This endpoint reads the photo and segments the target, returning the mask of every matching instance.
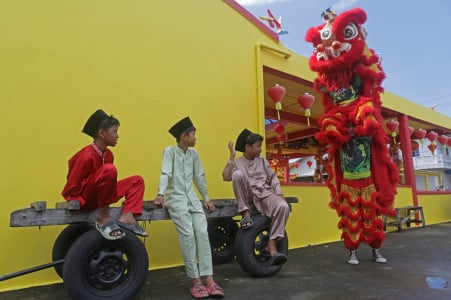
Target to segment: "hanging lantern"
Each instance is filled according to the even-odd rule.
[[[431,144],[429,145],[428,146],[428,147],[431,152],[433,156],[437,147],[436,144]]]
[[[447,143],[448,142],[450,138],[448,136],[444,135],[440,135],[438,138],[438,140],[442,146],[442,149],[445,150]]]
[[[437,148],[436,144],[436,140],[438,136],[438,134],[434,131],[429,131],[426,136],[431,142],[431,143],[428,147],[431,151],[433,156],[435,153],[435,149]]]
[[[310,169],[312,165],[312,162],[313,161],[309,160],[305,163],[308,165],[309,169]]]
[[[285,132],[285,126],[279,122],[275,125],[274,130],[276,134],[275,135],[276,138],[279,142],[281,145],[287,138],[287,136]]]
[[[268,94],[271,99],[275,104],[275,105],[277,112],[279,121],[280,120],[280,116],[279,112],[282,108],[282,104],[281,103],[286,93],[286,89],[284,87],[277,84],[276,84],[267,90]]]
[[[304,114],[307,118],[308,126],[310,126],[309,117],[311,114],[311,113],[310,109],[313,104],[315,97],[312,95],[308,93],[304,93],[303,95],[299,96],[297,100],[299,104],[304,110]]]
[[[399,122],[393,119],[391,119],[386,123],[386,127],[391,131],[391,135],[393,138],[395,145],[396,143],[396,131],[397,131],[399,126]]]
[[[426,131],[420,128],[420,129],[417,130],[413,132],[413,136],[415,139],[419,139],[421,144],[423,144],[423,140],[426,135]]]
[[[416,141],[411,141],[411,148],[413,152],[418,150],[419,148],[419,143]]]

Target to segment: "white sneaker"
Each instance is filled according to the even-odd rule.
[[[354,265],[358,265],[359,263],[359,261],[357,257],[356,251],[350,251],[350,257],[348,261],[346,262],[349,264]]]
[[[387,261],[387,259],[382,256],[379,251],[379,249],[372,249],[373,256],[373,260],[374,258],[375,262],[380,263],[386,263]]]

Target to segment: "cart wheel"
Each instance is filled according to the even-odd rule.
[[[229,262],[235,256],[234,251],[234,246],[235,238],[239,228],[236,222],[231,218],[208,218],[208,230],[209,238],[211,246],[212,258],[213,264],[223,264]]]
[[[144,283],[147,275],[149,264],[147,253],[143,243],[134,234],[128,234],[121,239],[113,241],[104,239],[96,230],[89,230],[77,239],[67,253],[63,267],[63,275],[65,288],[72,299],[94,300],[101,299],[132,299],[137,294]]]
[[[269,241],[271,219],[264,215],[257,215],[252,217],[254,222],[254,225],[246,230],[240,229],[237,234],[235,244],[235,254],[238,262],[243,270],[256,277],[267,277],[276,274],[284,265],[275,266],[271,266],[271,261],[263,252]],[[277,242],[277,247],[278,251],[287,255],[288,251],[288,239],[286,231],[285,233],[285,237]]]
[[[52,261],[60,260],[65,258],[67,252],[76,239],[91,228],[88,224],[84,223],[74,223],[66,227],[58,236],[54,243],[52,253]],[[54,266],[56,273],[63,279],[63,264],[59,264]]]

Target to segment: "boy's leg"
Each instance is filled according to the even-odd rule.
[[[203,211],[191,211],[192,221],[194,230],[197,249],[198,256],[199,260],[199,276],[205,276],[212,275],[213,273],[211,246],[209,241],[208,232],[208,226],[206,217]]]
[[[86,204],[80,209],[83,211],[92,211],[98,208],[105,207],[109,207],[110,204],[117,201],[117,172],[115,166],[112,164],[105,164],[98,169],[95,173],[88,177],[88,179],[84,185],[82,195],[85,200],[86,198]],[[109,211],[108,214],[109,217]]]
[[[81,210],[84,211],[91,211],[98,209],[96,224],[101,228],[106,224],[113,220],[109,212],[109,204],[116,202],[117,184],[117,172],[115,166],[111,164],[105,164],[99,168],[96,172],[90,176],[84,186],[82,196],[86,201]],[[122,236],[124,232],[119,228],[116,230],[111,231],[110,236]]]
[[[123,214],[129,213],[130,216],[139,215],[142,213],[142,209],[144,192],[145,187],[143,178],[140,176],[132,176],[121,180],[117,182],[117,197],[116,201],[125,196],[125,200],[121,210]]]
[[[178,236],[179,242],[183,257],[186,270],[188,277],[194,279],[199,277],[199,271],[197,266],[196,251],[197,251],[196,246],[195,238],[191,214],[189,213],[188,208],[186,203],[182,203],[181,205],[167,205],[168,210],[172,220],[175,224]]]
[[[253,198],[252,188],[249,183],[249,181],[245,173],[240,170],[236,170],[232,175],[232,181],[234,193],[236,198],[238,202],[238,212],[242,212],[248,210]]]
[[[260,199],[255,201],[256,208],[262,213],[268,216],[271,220],[270,230],[271,230],[270,240],[275,240],[279,238],[283,238],[286,225],[289,215],[289,206],[285,200],[279,195],[273,194],[263,199]]]

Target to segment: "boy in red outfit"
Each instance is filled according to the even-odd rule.
[[[147,236],[149,235],[137,222],[134,216],[141,215],[144,190],[144,179],[140,176],[133,176],[117,181],[117,171],[113,163],[114,157],[112,152],[107,147],[117,145],[119,121],[115,118],[106,114],[103,110],[99,109],[87,120],[82,132],[94,138],[93,143],[79,150],[69,161],[69,167],[66,184],[61,194],[67,200],[79,200],[81,207],[81,211],[86,212],[98,210],[95,227],[103,237],[109,240],[119,239],[125,236],[124,228],[138,235]],[[116,202],[125,195],[125,199],[119,219],[114,221],[109,212],[109,205]]]

